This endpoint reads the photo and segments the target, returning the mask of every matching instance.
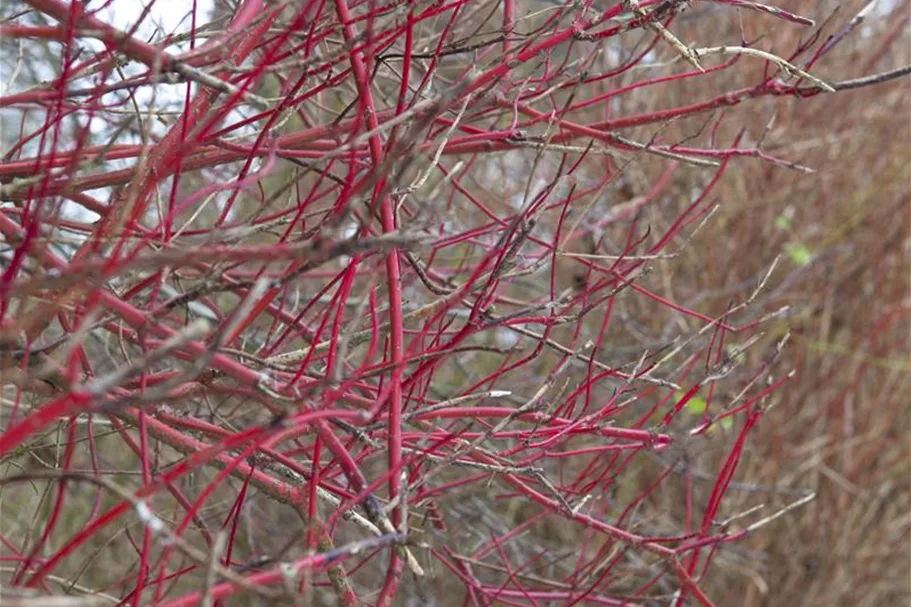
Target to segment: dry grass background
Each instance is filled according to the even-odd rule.
[[[754,116],[757,123],[776,113],[773,141],[789,141],[774,150],[818,170],[810,176],[781,171],[757,164],[739,166],[718,195],[725,201],[715,228],[689,250],[690,268],[683,285],[732,285],[757,274],[764,253],[802,244],[815,256],[809,266],[785,263],[777,286],[763,304],[770,309],[791,304],[794,313],[786,320],[794,338],[781,364],[796,370],[796,379],[754,435],[739,479],[767,486],[800,486],[816,492],[818,498],[743,544],[757,556],[712,579],[719,605],[859,606],[901,606],[911,602],[911,469],[909,465],[911,382],[909,305],[911,301],[911,107],[908,82],[904,82],[807,101],[775,101]],[[899,32],[886,53],[873,56],[862,38],[840,49],[839,60],[822,63],[844,67],[844,77],[863,71],[891,69],[908,62],[908,6],[904,4],[883,24],[878,43]],[[716,299],[719,311],[726,303],[722,294]]]

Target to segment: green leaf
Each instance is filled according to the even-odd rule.
[[[790,230],[792,226],[792,222],[790,218],[785,215],[779,215],[775,221],[775,225],[780,229],[786,231]]]
[[[689,414],[701,416],[704,412],[706,407],[706,400],[695,395],[690,398],[685,405],[685,409]],[[677,392],[676,397],[678,401],[683,399],[685,396],[685,392]]]
[[[734,363],[739,365],[745,363],[745,353],[741,351],[739,345],[733,344],[727,344],[726,349],[727,355],[732,358]]]
[[[687,413],[694,416],[702,417],[706,409],[706,403],[705,399],[694,395],[686,404],[684,408]],[[733,426],[733,420],[730,416],[720,420],[706,431],[707,435],[713,432],[716,425],[720,425],[725,430],[730,430]],[[685,396],[685,392],[677,392],[675,396],[678,400],[682,400]]]
[[[795,264],[803,266],[810,264],[813,258],[813,254],[805,245],[799,244],[787,244],[785,247],[785,251],[790,258]]]

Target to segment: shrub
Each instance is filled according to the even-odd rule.
[[[825,272],[845,268],[838,235],[825,234],[826,183],[808,175],[832,159],[814,152],[856,136],[893,151],[871,167],[870,184],[846,168],[844,191],[857,191],[856,208],[886,194],[895,213],[904,214],[908,165],[893,118],[872,106],[908,108],[891,83],[910,71],[891,62],[908,23],[854,2],[851,15],[827,1],[799,7],[815,17],[744,0],[589,3],[529,2],[228,2],[182,11],[171,5],[29,0],[4,7],[3,57],[10,79],[0,102],[5,127],[0,230],[6,240],[0,294],[3,409],[2,469],[4,599],[30,604],[67,594],[88,602],[177,607],[196,604],[481,605],[714,605],[735,571],[753,576],[754,543],[809,505],[821,490],[781,479],[780,467],[800,466],[800,451],[779,446],[775,473],[756,463],[752,438],[766,416],[799,416],[804,391],[792,345],[820,308],[794,297],[793,286],[822,290],[844,284]],[[901,301],[908,223],[892,222],[857,271],[879,264],[894,285],[884,300]],[[872,340],[889,358],[898,346],[878,342],[903,322],[908,303],[871,313]],[[880,453],[892,475],[908,451],[897,447]],[[888,217],[869,212],[847,218],[888,227]],[[866,110],[839,101],[853,91],[870,101]],[[792,426],[776,438],[796,445]]]

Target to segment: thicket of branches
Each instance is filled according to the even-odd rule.
[[[734,571],[755,581],[751,543],[807,508],[826,489],[750,461],[753,436],[768,416],[800,419],[823,384],[803,390],[791,332],[845,300],[818,303],[812,294],[856,280],[887,291],[853,317],[870,313],[869,348],[890,361],[907,326],[907,154],[895,110],[908,109],[900,79],[910,72],[893,50],[907,42],[907,14],[875,3],[781,2],[785,9],[747,0],[582,2],[456,0],[435,2],[262,1],[185,6],[27,0],[2,7],[3,157],[0,167],[0,378],[3,389],[0,481],[3,602],[35,606],[67,594],[73,603],[178,606],[201,604],[400,605],[722,605]],[[827,225],[827,200],[860,199],[862,167],[841,159],[845,187],[830,194],[817,178],[852,136],[885,153],[868,165],[878,207],[845,222],[875,226],[873,242],[852,250],[845,232],[812,248],[796,236],[799,226]],[[898,407],[884,426],[878,468],[890,481],[873,518],[898,519],[907,487],[892,483],[906,416]],[[897,391],[908,382],[902,370],[869,380]],[[801,455],[777,445],[777,466],[799,468]],[[890,574],[866,598],[898,597]],[[867,395],[860,371],[842,393]],[[165,12],[181,12],[179,25],[154,25]]]

